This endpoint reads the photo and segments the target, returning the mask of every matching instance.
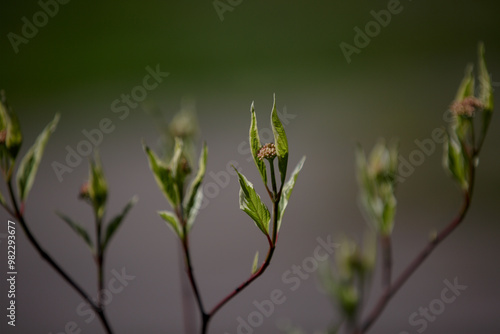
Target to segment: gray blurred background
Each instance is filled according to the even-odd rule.
[[[264,196],[255,167],[244,150],[248,135],[250,102],[254,101],[261,130],[267,128],[273,93],[277,96],[277,109],[290,115],[286,128],[290,149],[290,169],[304,154],[308,156],[287,210],[274,259],[266,274],[215,315],[209,333],[237,333],[238,317],[247,318],[256,308],[252,302],[266,300],[274,289],[281,289],[287,299],[253,333],[278,333],[277,323],[288,321],[310,333],[327,328],[336,317],[336,310],[318,288],[314,273],[294,292],[282,279],[283,273],[312,255],[319,237],[360,236],[366,225],[358,209],[353,153],[357,141],[369,151],[378,138],[399,138],[404,159],[418,148],[414,140],[430,139],[433,130],[447,125],[443,118],[468,63],[476,61],[477,41],[485,41],[486,58],[495,86],[495,99],[500,99],[500,25],[497,1],[401,1],[401,10],[348,64],[338,44],[354,44],[355,26],[362,28],[373,19],[369,11],[386,9],[389,1],[244,1],[219,16],[211,1],[157,1],[104,2],[75,0],[59,6],[58,13],[42,24],[36,36],[17,46],[17,54],[9,41],[8,33],[22,34],[23,16],[33,23],[33,15],[42,9],[37,1],[3,1],[0,10],[0,84],[19,116],[25,138],[24,153],[56,112],[62,113],[60,124],[50,141],[26,207],[27,221],[44,248],[90,293],[96,294],[96,268],[84,243],[53,213],[58,209],[93,229],[91,209],[76,197],[88,174],[87,159],[59,182],[51,165],[55,161],[64,163],[67,144],[74,149],[85,138],[81,131],[95,129],[103,118],[109,118],[115,127],[98,145],[109,186],[109,219],[136,193],[140,199],[113,240],[106,261],[106,280],[112,279],[114,269],[136,277],[108,304],[107,313],[115,333],[183,333],[178,241],[155,212],[169,207],[154,181],[141,146],[141,139],[155,147],[158,121],[146,114],[140,105],[122,120],[111,109],[112,102],[141,84],[148,66],[170,73],[142,102],[163,110],[166,123],[173,117],[186,97],[194,99],[202,133],[200,138],[209,144],[209,155],[206,183],[217,184],[214,175],[223,175],[233,160]],[[395,297],[372,329],[371,333],[417,333],[418,326],[409,325],[409,315],[440,297],[446,279],[468,286],[426,329],[424,333],[500,333],[499,194],[499,168],[500,118],[495,115],[481,157],[472,207],[463,225],[439,247]],[[212,190],[214,195],[199,216],[191,237],[193,262],[205,304],[210,307],[248,276],[255,251],[266,252],[265,238],[238,206],[238,181],[233,175]],[[67,322],[75,322],[82,333],[102,333],[98,320],[88,323],[76,310],[82,299],[41,259],[18,228],[17,233],[17,319],[15,328],[6,325],[7,285],[3,278],[0,284],[1,333],[64,333]],[[441,168],[442,145],[438,146],[398,189],[398,208],[394,238],[395,274],[399,272],[427,241],[430,233],[443,227],[457,213],[461,200],[458,189]],[[6,273],[6,212],[0,212],[1,270]],[[380,284],[375,283],[371,303],[378,293]]]

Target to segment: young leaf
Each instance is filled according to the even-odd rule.
[[[260,139],[258,131],[256,115],[254,107],[254,103],[252,101],[251,110],[251,124],[249,132],[249,140],[253,159],[258,169],[264,184],[267,184],[267,174],[265,162],[257,157],[257,155],[261,147]]]
[[[102,218],[104,214],[108,191],[107,189],[107,185],[102,166],[98,153],[96,151],[94,160],[90,161],[89,179],[88,186],[88,190],[89,196],[92,202],[93,207],[99,218]]]
[[[18,154],[22,144],[22,140],[23,140],[21,131],[19,121],[16,114],[12,113],[10,115],[10,122],[9,127],[7,132],[6,143],[7,148],[14,161]]]
[[[175,141],[174,154],[170,162],[169,167],[172,171],[175,179],[177,171],[178,170],[178,166],[182,153],[183,147],[183,143],[181,139],[177,137],[176,136]]]
[[[107,227],[106,232],[104,239],[101,244],[101,247],[103,254],[111,239],[120,226],[123,220],[133,206],[134,206],[138,199],[135,195],[127,204],[119,215],[115,216],[109,223]]]
[[[197,196],[199,196],[198,191],[202,192],[200,186],[201,186],[206,170],[208,150],[206,143],[204,143],[200,156],[198,166],[198,170],[197,174],[192,182],[185,198],[184,209],[185,218],[188,222],[188,227],[190,226],[189,221],[191,221],[191,225],[194,221],[194,216],[192,220],[191,218],[193,209],[196,205]]]
[[[64,221],[68,224],[70,228],[74,230],[85,242],[91,250],[93,253],[94,251],[94,247],[92,242],[87,232],[82,226],[75,222],[71,219],[63,214],[58,212],[55,213]]]
[[[281,176],[281,183],[283,184],[285,180],[286,176],[287,167],[288,159],[288,143],[285,131],[283,126],[279,118],[277,113],[275,96],[274,95],[273,107],[271,115],[271,123],[275,142],[277,157],[278,155],[278,166]]]
[[[5,146],[2,145],[2,149],[5,148],[8,155],[13,160],[15,160],[22,144],[22,134],[20,128],[19,121],[16,114],[12,110],[8,105],[6,99],[5,93],[2,89],[0,92],[0,131],[5,131],[2,136],[5,136],[4,139]],[[2,156],[4,153],[2,151]]]
[[[252,275],[256,273],[258,269],[258,262],[259,256],[259,252],[257,251],[254,257],[253,263],[252,265],[252,269],[251,273]]]
[[[469,96],[473,96],[474,94],[474,85],[473,66],[474,65],[470,64],[466,67],[464,78],[463,78],[459,87],[456,94],[455,101],[461,101],[465,98]]]
[[[485,111],[491,112],[493,109],[493,91],[490,76],[488,72],[485,60],[485,51],[484,44],[480,42],[478,50],[479,64],[478,68],[479,88],[479,100],[483,103]]]
[[[479,56],[478,76],[479,78],[479,100],[483,103],[484,107],[482,118],[482,129],[481,133],[482,139],[480,140],[484,140],[492,115],[494,102],[493,99],[493,91],[492,86],[491,79],[486,66],[484,45],[481,43],[478,50]]]
[[[239,173],[235,167],[235,169],[239,178],[240,187],[239,198],[240,209],[247,213],[254,221],[259,229],[267,236],[269,232],[270,212],[262,201],[260,197],[255,191],[252,183],[247,180],[246,177]]]
[[[465,154],[464,153],[461,146],[458,142],[458,139],[453,137],[453,135],[448,134],[447,140],[444,144],[444,152],[443,163],[445,168],[450,174],[460,185],[462,189],[467,190],[468,186],[467,175],[467,163],[464,159]]]
[[[162,219],[163,218],[166,221],[168,225],[174,232],[176,234],[180,237],[182,240],[184,236],[182,227],[177,217],[174,213],[167,211],[159,211],[158,213]]]
[[[201,186],[196,193],[195,200],[194,198],[194,203],[191,208],[190,211],[189,216],[187,220],[187,230],[190,231],[193,225],[198,213],[202,203],[203,199],[203,192]]]
[[[31,189],[40,163],[47,143],[51,134],[55,131],[57,125],[60,117],[57,113],[54,118],[44,129],[35,141],[34,145],[30,148],[22,159],[18,168],[16,176],[18,190],[21,202],[25,201]]]
[[[173,176],[172,171],[169,167],[165,166],[163,162],[157,157],[155,153],[150,150],[148,146],[144,145],[144,149],[147,155],[149,162],[150,168],[152,171],[156,181],[158,185],[173,208],[177,207],[180,201],[179,192]]]
[[[381,194],[384,199],[384,203],[383,212],[381,216],[380,231],[382,235],[390,236],[392,232],[394,225],[394,219],[396,212],[396,206],[397,202],[394,193],[394,189],[387,184],[383,187],[384,189]]]
[[[278,210],[278,221],[277,228],[279,232],[284,212],[288,204],[288,202],[296,182],[298,175],[302,168],[304,164],[306,157],[304,156],[299,162],[292,173],[292,175],[288,181],[283,188],[281,197]]]

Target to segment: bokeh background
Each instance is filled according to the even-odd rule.
[[[267,299],[273,289],[282,289],[287,299],[253,333],[278,333],[277,324],[289,322],[310,333],[326,328],[336,317],[336,310],[318,289],[315,274],[304,280],[295,292],[282,281],[281,275],[313,254],[317,237],[359,236],[367,226],[358,210],[353,151],[357,142],[369,150],[379,137],[400,139],[402,157],[407,158],[417,147],[414,140],[430,139],[433,130],[447,125],[442,116],[452,100],[467,63],[475,62],[478,41],[485,41],[486,57],[499,101],[500,83],[499,5],[497,1],[401,1],[402,10],[348,64],[339,46],[342,41],[353,45],[354,29],[374,20],[369,11],[386,9],[389,1],[243,1],[220,18],[211,1],[133,1],[123,2],[71,1],[59,7],[58,13],[15,53],[7,36],[11,32],[21,34],[23,16],[33,22],[33,15],[42,9],[37,1],[2,1],[0,12],[0,84],[19,115],[25,138],[23,153],[57,111],[62,119],[48,146],[26,208],[27,219],[38,240],[88,292],[96,294],[95,267],[84,243],[53,213],[58,209],[92,229],[91,210],[77,198],[79,187],[87,179],[88,169],[86,160],[59,182],[50,164],[65,161],[67,144],[73,148],[84,138],[82,131],[97,128],[101,119],[110,118],[116,128],[98,145],[110,188],[108,217],[114,216],[134,193],[141,198],[110,245],[106,264],[108,281],[114,269],[136,277],[121,293],[114,295],[107,311],[115,333],[183,333],[180,280],[184,278],[179,265],[177,240],[155,212],[169,207],[155,183],[141,147],[141,139],[155,147],[160,122],[144,112],[144,104],[137,107],[122,121],[111,109],[111,103],[142,83],[148,65],[171,74],[143,101],[164,113],[164,123],[169,121],[187,98],[195,101],[202,139],[209,143],[208,184],[234,161],[263,194],[255,167],[244,149],[248,134],[250,104],[254,100],[261,129],[266,128],[275,92],[278,109],[291,115],[286,127],[290,146],[290,164],[295,165],[303,154],[308,156],[285,217],[275,258],[266,274],[219,312],[211,324],[211,333],[237,333],[238,317],[246,318],[255,308],[252,302]],[[424,333],[500,333],[500,291],[499,160],[500,117],[494,116],[480,162],[473,205],[464,223],[425,263],[394,298],[374,327],[371,333],[417,333],[409,323],[409,315],[440,297],[446,279],[467,285],[467,289],[431,323]],[[232,174],[199,216],[191,237],[194,267],[206,305],[211,306],[248,276],[255,250],[265,251],[265,239],[245,214],[238,209],[238,181]],[[75,311],[82,299],[39,257],[18,228],[17,235],[17,327],[7,326],[4,314],[0,323],[1,333],[62,333],[67,323],[74,320],[83,333],[102,333],[98,320],[88,323]],[[439,145],[398,189],[398,208],[394,239],[395,273],[399,272],[425,243],[432,231],[441,228],[456,214],[461,201],[458,189],[441,168],[442,149]],[[9,215],[0,212],[1,272],[6,272],[6,224]],[[7,287],[5,279],[0,280],[0,307],[5,313]],[[380,292],[377,283],[372,294]]]

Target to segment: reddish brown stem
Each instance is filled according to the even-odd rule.
[[[28,239],[39,254],[76,292],[85,300],[97,315],[107,334],[111,334],[112,332],[111,328],[104,313],[103,309],[93,302],[89,295],[58,265],[55,261],[41,246],[31,232],[17,203],[13,190],[12,183],[8,180],[7,185],[14,209],[15,217],[18,219],[21,226]]]
[[[362,334],[368,331],[381,314],[390,300],[396,293],[420,266],[431,253],[435,250],[437,246],[451,234],[460,224],[463,220],[470,206],[472,194],[474,186],[475,168],[471,158],[471,163],[469,164],[470,182],[468,190],[464,191],[464,200],[459,213],[435,238],[428,243],[425,247],[406,268],[394,282],[394,283],[386,288],[373,309],[361,326],[359,330],[354,331],[353,334]]]

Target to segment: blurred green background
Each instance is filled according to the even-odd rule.
[[[88,291],[95,293],[95,269],[85,246],[53,213],[57,208],[92,228],[91,211],[75,197],[88,172],[86,162],[79,164],[59,182],[52,168],[53,161],[64,163],[67,144],[74,149],[85,138],[81,131],[97,128],[102,118],[109,118],[116,128],[98,144],[110,186],[110,218],[135,193],[141,198],[113,242],[107,262],[108,275],[122,268],[136,277],[107,307],[115,333],[182,333],[180,278],[176,239],[154,212],[169,208],[155,184],[141,147],[141,140],[155,146],[159,122],[145,113],[146,106],[161,110],[167,123],[187,98],[195,101],[203,138],[210,148],[207,183],[219,184],[219,190],[201,213],[192,237],[194,263],[206,304],[213,305],[248,275],[255,249],[265,250],[265,241],[246,215],[237,208],[238,181],[225,171],[233,160],[261,192],[257,172],[244,149],[248,134],[250,104],[254,100],[261,129],[266,128],[275,92],[279,111],[291,115],[286,128],[290,144],[290,164],[296,164],[303,154],[308,157],[287,211],[276,256],[268,272],[213,318],[211,333],[237,333],[237,317],[245,318],[256,308],[251,302],[265,300],[274,288],[285,290],[287,299],[254,333],[278,333],[277,323],[288,320],[310,332],[328,327],[336,311],[318,290],[314,275],[303,281],[299,290],[291,292],[280,275],[313,254],[317,237],[359,235],[366,226],[357,209],[353,151],[357,141],[368,151],[378,138],[399,138],[404,159],[417,149],[415,141],[431,138],[432,130],[448,125],[442,118],[455,94],[467,63],[475,62],[478,42],[483,40],[498,102],[500,87],[500,26],[498,1],[401,1],[401,10],[348,64],[339,46],[342,42],[354,44],[355,27],[364,28],[373,18],[370,12],[387,9],[389,1],[243,1],[220,18],[212,1],[130,1],[126,2],[68,1],[15,53],[8,33],[22,34],[24,16],[31,22],[42,6],[36,1],[8,1],[3,1],[0,12],[0,84],[20,118],[25,138],[24,152],[57,111],[62,119],[49,144],[27,206],[28,221],[42,244]],[[443,280],[457,278],[469,288],[426,329],[425,333],[499,333],[500,298],[498,258],[500,229],[499,118],[495,114],[481,159],[473,206],[463,226],[434,253],[391,303],[373,329],[372,333],[417,333],[408,316],[441,295]],[[427,240],[430,232],[441,227],[453,217],[460,204],[459,192],[441,168],[441,146],[437,147],[398,189],[398,210],[394,240],[395,269],[398,273]],[[60,333],[68,321],[75,321],[84,333],[101,333],[97,320],[89,323],[75,311],[81,300],[38,256],[19,230],[18,325],[14,329],[0,322],[2,333]],[[113,102],[143,83],[146,67],[157,67],[170,74],[122,121],[111,108]],[[6,212],[0,212],[1,222],[8,219]],[[5,292],[8,286],[2,281],[0,289]],[[2,310],[8,299],[2,297]],[[7,249],[1,242],[2,255]]]

